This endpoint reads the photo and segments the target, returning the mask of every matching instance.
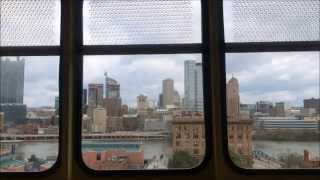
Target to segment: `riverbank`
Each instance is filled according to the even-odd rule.
[[[319,141],[320,143],[320,132],[312,131],[304,131],[282,130],[275,130],[271,131],[263,131],[255,132],[252,137],[253,140],[259,140],[278,141],[304,141],[302,142],[309,141]]]

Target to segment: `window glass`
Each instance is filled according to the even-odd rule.
[[[116,55],[94,56],[84,56],[83,75],[82,144],[82,157],[85,164],[90,168],[96,170],[132,170],[173,169],[188,169],[193,168],[200,164],[204,156],[205,150],[204,124],[203,101],[202,54],[173,54],[171,55]]]
[[[225,38],[226,42],[259,42],[282,41],[320,41],[320,23],[319,19],[320,15],[320,0],[224,0],[224,20]]]
[[[59,57],[55,56],[41,57],[32,57],[0,57],[0,172],[34,172],[45,171],[51,168],[57,160],[58,153],[59,123],[59,68]]]
[[[130,1],[124,0],[84,0],[83,11],[84,43],[86,45],[112,45],[135,44],[164,44],[187,43],[201,43],[201,9],[200,0],[134,0]]]
[[[0,0],[0,26],[1,24],[0,33],[0,46],[51,46],[60,44],[60,0]]]
[[[242,168],[257,169],[287,169],[310,168],[320,168],[320,142],[319,138],[320,132],[320,83],[319,65],[320,52],[280,52],[266,53],[232,53],[226,54],[227,106],[228,144],[230,156],[236,165]]]

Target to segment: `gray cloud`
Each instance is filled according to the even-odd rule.
[[[195,60],[201,63],[201,55],[193,54],[181,54],[179,55],[145,55],[111,56],[86,56],[84,59],[84,87],[87,87],[87,83],[104,83],[104,72],[108,72],[108,76],[109,76],[117,80],[121,86],[121,96],[124,102],[134,106],[137,95],[142,94],[148,95],[149,99],[155,102],[157,100],[158,96],[162,89],[162,80],[168,78],[173,78],[176,88],[182,96],[184,92],[184,60]]]
[[[26,60],[25,63],[25,68],[24,99],[24,103],[29,107],[50,106],[54,106],[54,98],[59,95],[59,57],[55,57],[49,56],[51,57],[22,57]]]
[[[304,98],[319,97],[319,54],[318,52],[287,52],[282,53],[254,53],[232,54],[228,54],[226,58],[227,80],[233,75],[239,79],[240,84],[241,98],[244,103],[253,103],[259,100],[284,101],[292,105],[302,105]]]

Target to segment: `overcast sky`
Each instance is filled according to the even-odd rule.
[[[240,85],[242,103],[254,103],[259,100],[280,101],[284,101],[291,105],[302,105],[303,98],[319,97],[319,64],[320,58],[319,52],[293,52],[289,53],[257,53],[235,54],[228,54],[226,59],[227,75],[228,80],[232,75],[239,79]],[[88,83],[104,83],[104,72],[108,72],[109,76],[117,80],[121,86],[121,95],[123,102],[131,105],[135,103],[136,96],[140,94],[148,95],[150,100],[156,101],[161,89],[162,80],[166,78],[172,78],[175,82],[175,87],[182,96],[184,83],[183,80],[183,62],[186,60],[194,60],[201,61],[201,55],[189,54],[181,55],[121,56],[90,56],[84,58],[84,88],[86,88]],[[24,102],[31,107],[54,105],[54,97],[58,95],[58,57],[25,57],[26,61],[25,74],[25,92]],[[190,36],[184,41],[193,42],[199,42],[201,37],[200,16],[200,4],[194,1],[187,8],[191,7],[192,14],[193,18],[180,23],[181,27],[188,27],[191,21],[192,26],[189,32]],[[227,39],[232,37],[232,30],[233,25],[231,20],[232,16],[230,4],[225,9],[225,32]],[[114,30],[122,31],[121,35],[125,35],[131,37],[131,29],[120,23],[116,27],[123,27]],[[157,36],[151,35],[143,39],[136,39],[140,42],[146,41],[158,43]],[[88,25],[84,29],[85,39],[92,39]],[[85,21],[88,21],[89,10],[83,13]],[[182,29],[174,29],[173,34],[181,33]],[[170,30],[162,37],[170,36]],[[135,31],[135,37],[140,38],[144,36],[138,36]],[[181,39],[177,39],[176,42],[181,42]],[[58,35],[60,33],[56,33],[53,37]],[[139,28],[137,25],[132,28]],[[135,42],[131,38],[130,42]],[[105,38],[102,43],[106,42]],[[115,42],[113,38],[111,41]]]

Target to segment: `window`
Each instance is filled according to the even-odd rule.
[[[61,116],[61,104],[59,96],[60,88],[60,55],[59,51],[60,41],[60,0],[23,0],[19,1],[7,0],[0,0],[0,50],[1,54],[0,59],[0,174],[23,173],[35,173],[46,172],[53,169],[59,163],[60,151],[59,143],[60,137],[59,127]]]
[[[193,127],[199,126],[199,132],[203,133],[201,140],[205,142],[205,121],[204,82],[203,74],[205,70],[204,48],[202,44],[202,34],[201,5],[200,0],[140,0],[126,1],[114,0],[106,1],[84,0],[83,5],[83,31],[81,35],[83,39],[83,45],[79,59],[81,66],[77,76],[82,77],[79,85],[82,99],[82,105],[78,107],[78,119],[82,119],[80,131],[82,138],[79,143],[80,154],[84,168],[91,172],[98,173],[115,170],[129,171],[166,169],[171,170],[182,170],[195,168],[202,163],[208,146],[204,143],[199,144],[199,149],[194,155],[193,144],[200,139],[192,139]],[[124,166],[117,166],[117,160],[110,162],[106,160],[112,156],[120,156],[129,159]],[[95,162],[92,158],[92,154],[101,153],[101,162]],[[176,163],[177,157],[187,162]]]
[[[231,159],[238,169],[251,169],[246,172],[257,172],[267,169],[315,169],[320,168],[319,160],[320,154],[319,144],[320,83],[320,67],[319,63],[320,55],[319,49],[320,35],[320,5],[319,1],[308,0],[304,1],[273,0],[267,1],[241,0],[224,0],[224,7],[225,46],[226,108],[225,128],[236,125],[244,131],[229,131],[226,145]],[[232,140],[234,133],[238,133],[238,140]]]

